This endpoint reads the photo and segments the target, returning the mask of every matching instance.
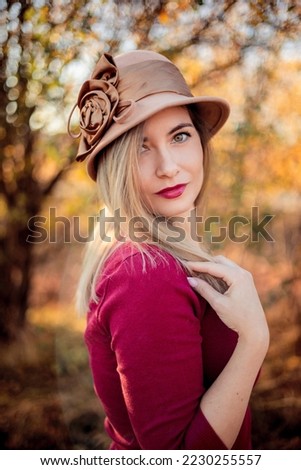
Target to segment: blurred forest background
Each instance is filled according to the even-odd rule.
[[[74,306],[74,294],[82,257],[83,242],[79,242],[76,230],[84,240],[89,234],[89,216],[96,215],[99,209],[94,186],[86,174],[84,165],[73,164],[77,145],[66,133],[67,120],[82,81],[89,76],[95,63],[104,50],[113,54],[137,48],[149,48],[164,54],[176,62],[195,93],[222,96],[229,100],[232,106],[231,116],[223,131],[214,140],[215,157],[207,206],[207,215],[219,215],[225,225],[231,216],[240,215],[250,219],[251,207],[259,207],[259,222],[266,214],[274,216],[266,227],[274,241],[264,240],[255,225],[240,226],[240,233],[249,233],[244,243],[227,239],[212,247],[217,253],[222,252],[252,271],[267,315],[271,331],[271,345],[252,399],[254,418],[253,440],[255,449],[301,449],[301,143],[301,6],[299,1],[211,0],[190,1],[184,0],[104,1],[60,0],[0,1],[0,102],[1,106],[0,137],[1,143],[0,166],[0,372],[0,447],[6,449],[105,449],[108,442],[103,430],[103,413],[94,393],[82,336],[86,320],[77,317]],[[48,235],[44,242],[39,238],[32,220],[35,215]],[[218,234],[219,225],[212,225],[213,233]],[[50,208],[56,209],[50,218]]]

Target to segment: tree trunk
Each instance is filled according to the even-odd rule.
[[[27,241],[30,230],[28,226],[28,220],[39,212],[42,204],[42,194],[38,185],[28,173],[19,183],[15,193],[10,195],[7,201],[7,205],[8,209],[3,231],[0,236],[0,270],[1,274],[0,293],[0,343],[7,343],[15,341],[22,332],[26,326],[26,315],[28,307],[31,280],[32,258],[34,245]],[[22,191],[22,187],[26,187],[26,193]]]
[[[7,236],[1,239],[1,251],[0,266],[2,277],[0,287],[0,342],[8,343],[17,340],[18,336],[24,329],[26,325],[26,313],[28,306],[28,296],[30,284],[32,250],[32,246],[26,244],[26,228],[10,224],[7,228]]]

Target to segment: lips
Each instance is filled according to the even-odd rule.
[[[165,188],[158,192],[156,194],[168,199],[170,199],[178,197],[182,195],[186,188],[187,184],[181,184],[174,186]]]

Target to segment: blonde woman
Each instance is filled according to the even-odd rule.
[[[106,413],[105,428],[112,441],[110,449],[251,449],[251,422],[249,399],[268,347],[269,335],[265,316],[250,274],[227,258],[211,256],[197,235],[196,216],[201,213],[201,206],[209,170],[209,140],[224,125],[229,113],[229,106],[224,99],[192,95],[183,77],[175,65],[162,55],[149,51],[132,51],[114,58],[107,53],[102,56],[91,78],[82,85],[77,102],[80,113],[81,138],[77,160],[87,159],[87,173],[96,181],[101,201],[105,208],[86,253],[77,294],[79,311],[88,315],[85,335],[96,392]]]

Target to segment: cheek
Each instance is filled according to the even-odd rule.
[[[140,200],[147,210],[150,211],[152,210],[152,204],[153,186],[151,180],[147,174],[144,167],[144,170],[139,171],[138,176],[138,187]]]
[[[147,192],[148,189],[150,184],[150,170],[149,165],[146,164],[146,162],[141,162],[143,163],[139,163],[138,168],[138,181],[140,189],[143,192]]]
[[[198,173],[196,174],[203,173],[203,159],[201,155],[198,159],[193,162],[192,168]]]
[[[192,174],[192,180],[194,185],[194,189],[199,193],[203,185],[204,179],[203,157],[203,153],[198,147],[194,153],[193,151],[194,158],[191,158],[189,162],[189,172],[191,176]]]
[[[149,173],[143,165],[142,166],[140,165],[139,167],[138,176],[139,190],[140,188],[142,198],[143,198],[149,193],[150,189],[150,182]]]
[[[194,149],[195,150],[190,152],[190,157],[187,161],[187,165],[188,165],[191,172],[196,176],[203,174],[203,153],[202,149],[198,146]]]

